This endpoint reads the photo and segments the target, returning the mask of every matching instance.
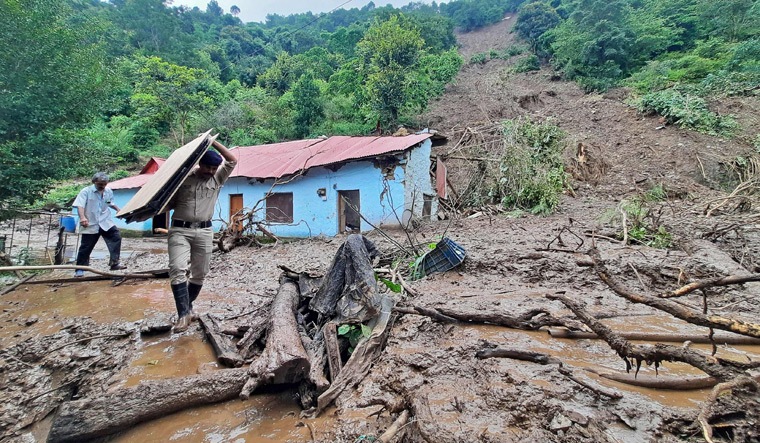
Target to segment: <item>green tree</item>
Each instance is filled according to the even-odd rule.
[[[164,61],[157,57],[150,57],[143,60],[140,68],[137,73],[138,79],[132,99],[132,104],[136,108],[138,116],[148,117],[157,124],[167,123],[177,144],[184,145],[188,128],[192,114],[205,112],[212,107],[219,88],[219,84],[209,78],[204,70],[175,65]]]
[[[369,107],[378,117],[382,126],[389,129],[398,123],[400,111],[409,101],[409,72],[423,54],[422,49],[424,42],[420,36],[419,31],[411,27],[402,14],[383,22],[376,21],[369,29],[362,40],[357,44],[358,52],[363,59],[369,75],[364,87]]]
[[[316,126],[324,118],[324,109],[320,99],[320,91],[314,80],[313,75],[309,72],[301,76],[292,89],[293,98],[294,118],[294,128],[296,137],[303,138],[309,135],[312,127]]]
[[[545,32],[557,26],[561,19],[553,7],[541,2],[536,2],[528,4],[521,8],[516,22],[512,30],[534,47],[540,36]]]
[[[43,194],[53,180],[61,178],[71,171],[71,166],[84,161],[77,146],[69,144],[67,135],[88,122],[103,111],[115,107],[110,97],[116,84],[109,59],[103,50],[104,46],[97,36],[108,24],[94,18],[80,16],[64,2],[53,0],[1,0],[0,5],[0,67],[0,180],[0,206],[30,203]]]
[[[709,28],[722,35],[732,41],[738,41],[753,35],[757,35],[760,30],[760,1],[756,0],[703,0],[700,4],[700,9],[704,19]]]

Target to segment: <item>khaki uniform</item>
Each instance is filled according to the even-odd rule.
[[[174,211],[168,237],[169,270],[172,285],[183,283],[187,281],[187,271],[190,270],[190,282],[202,286],[205,276],[209,273],[213,242],[213,227],[174,227],[175,221],[191,223],[207,222],[211,220],[219,193],[237,163],[225,161],[219,168],[213,177],[206,180],[201,180],[193,173],[184,181],[173,198],[170,206]]]

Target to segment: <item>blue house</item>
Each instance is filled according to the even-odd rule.
[[[239,162],[219,195],[213,221],[214,230],[224,229],[241,214],[253,212],[253,220],[262,222],[276,235],[288,237],[307,237],[322,234],[332,236],[344,232],[360,232],[378,227],[405,226],[413,220],[429,219],[437,213],[437,194],[431,181],[430,164],[432,133],[387,137],[360,137],[338,136],[322,139],[309,139],[265,145],[233,148]],[[116,204],[122,208],[160,165],[161,159],[152,159],[139,175],[115,181],[109,184],[114,193]],[[149,232],[168,226],[169,214],[161,214],[150,220],[127,224],[120,219],[116,222],[120,229]]]

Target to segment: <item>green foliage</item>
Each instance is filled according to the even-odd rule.
[[[192,114],[201,110],[212,107],[221,88],[218,82],[208,77],[206,71],[172,64],[164,61],[157,57],[138,59],[140,67],[137,73],[137,81],[131,101],[136,110],[137,115],[147,119],[157,125],[168,124],[177,145],[185,144]]]
[[[469,63],[472,64],[485,64],[488,60],[488,56],[484,53],[476,53],[471,56]]]
[[[539,37],[549,30],[557,26],[560,22],[560,18],[555,9],[543,2],[533,2],[521,7],[519,13],[517,20],[513,28],[513,32],[515,32],[532,46],[535,46],[538,41]]]
[[[670,123],[702,132],[715,135],[730,136],[737,126],[734,120],[729,116],[722,116],[709,111],[704,99],[689,93],[683,93],[676,89],[667,89],[642,96],[638,106],[639,111],[645,113],[655,113],[661,115]]]
[[[504,53],[506,57],[504,58],[507,58],[522,54],[522,53],[526,52],[526,48],[522,46],[518,45],[511,45],[505,49]]]
[[[621,230],[626,229],[629,242],[634,242],[656,248],[669,248],[672,243],[672,237],[660,221],[663,207],[655,204],[666,199],[666,193],[661,185],[657,185],[648,192],[623,200],[617,210],[610,210],[603,217],[609,222],[621,224]],[[625,236],[621,231],[620,237]]]
[[[293,88],[294,127],[296,137],[303,138],[309,135],[312,127],[318,124],[324,116],[324,111],[323,106],[320,100],[320,93],[319,89],[315,83],[311,73],[305,73],[298,81]]]
[[[564,133],[551,121],[535,123],[528,119],[518,119],[504,122],[504,133],[502,145],[499,149],[499,163],[487,165],[483,177],[469,198],[469,203],[477,205],[485,203],[500,204],[508,209],[526,210],[536,214],[548,214],[556,210],[559,203],[559,199],[567,184],[567,179],[562,160],[562,153],[566,145]]]
[[[356,346],[362,338],[368,338],[373,330],[364,324],[354,325],[345,324],[338,327],[337,331],[338,335],[343,337],[349,340],[350,347],[349,348],[349,353],[352,353]]]
[[[516,64],[512,67],[511,71],[519,73],[523,72],[536,71],[540,69],[540,61],[538,57],[534,54],[530,54],[526,56],[519,59]]]

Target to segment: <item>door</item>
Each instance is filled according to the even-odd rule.
[[[230,194],[230,216],[229,214],[230,225],[235,232],[240,232],[243,228],[243,194]]]
[[[343,191],[338,191],[339,196],[338,201],[339,227],[339,233],[349,232],[350,233],[357,233],[361,231],[361,218],[359,214],[361,210],[360,203],[360,190],[345,190]]]

